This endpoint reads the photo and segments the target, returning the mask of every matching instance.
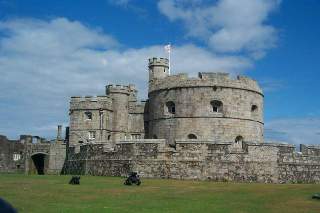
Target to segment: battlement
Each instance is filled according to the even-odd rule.
[[[106,94],[109,95],[112,93],[118,93],[129,94],[133,92],[137,92],[136,91],[135,85],[131,84],[127,85],[115,85],[111,84],[106,86]]]
[[[70,110],[76,110],[97,109],[95,110],[106,109],[111,110],[112,108],[112,98],[108,96],[83,96],[85,97],[77,96],[72,96],[70,102]]]
[[[199,78],[204,80],[211,79],[215,79],[228,80],[229,78],[229,73],[219,72],[199,72],[198,75]]]
[[[113,100],[108,96],[72,96],[70,101],[71,103],[86,102],[108,102]]]
[[[308,145],[300,144],[300,152],[304,155],[311,155],[320,156],[320,145]]]
[[[169,66],[169,60],[166,58],[160,58],[152,57],[154,58],[149,58],[149,67],[152,66]]]
[[[230,88],[250,90],[261,94],[262,96],[262,91],[257,82],[249,77],[239,76],[235,79],[231,78],[228,73],[224,73],[218,72],[219,73],[209,72],[199,72],[198,78],[189,78],[187,74],[184,73],[175,75],[168,76],[164,78],[160,79],[155,79],[149,82],[149,93],[154,91],[166,89],[182,88],[193,87],[219,87]]]

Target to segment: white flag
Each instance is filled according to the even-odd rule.
[[[169,54],[171,51],[171,45],[169,44],[167,45],[165,45],[164,48]]]

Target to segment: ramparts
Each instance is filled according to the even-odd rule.
[[[218,143],[213,141],[185,140],[175,141],[175,147],[168,146],[165,140],[155,139],[150,140],[140,140],[122,141],[116,144],[115,149],[107,149],[105,144],[87,144],[80,147],[70,147],[67,164],[65,172],[71,174],[82,174],[116,176],[125,176],[131,171],[137,171],[142,177],[155,178],[163,178],[186,179],[225,181],[250,182],[277,183],[320,183],[320,148],[316,147],[306,146],[311,151],[307,153],[302,150],[302,153],[295,151],[295,146],[293,145],[274,143],[262,143],[244,142],[242,147],[236,147],[233,142]]]
[[[239,76],[235,79],[230,78],[229,73],[210,73],[200,72],[197,78],[189,78],[187,74],[184,73],[182,74],[173,75],[165,77],[166,78],[155,79],[149,83],[149,93],[159,90],[176,89],[180,88],[201,87],[211,87],[232,88],[246,90],[255,92],[259,94],[263,95],[262,91],[255,80],[243,76]]]
[[[70,106],[70,110],[94,110],[105,109],[111,111],[112,111],[112,98],[111,98],[108,96],[83,96],[85,97],[77,96],[73,96],[72,98],[71,96]]]

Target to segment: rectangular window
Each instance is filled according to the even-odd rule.
[[[21,155],[19,154],[13,154],[13,160],[16,161],[20,160],[21,159]]]
[[[96,132],[94,131],[89,131],[89,138],[90,140],[94,140],[96,137]]]
[[[141,139],[141,135],[139,134],[132,134],[131,137],[133,139]]]

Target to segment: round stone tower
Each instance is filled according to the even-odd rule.
[[[148,138],[162,138],[167,139],[170,143],[174,143],[174,140],[186,140],[199,139],[205,141],[207,140],[221,142],[237,142],[244,141],[263,142],[263,92],[255,81],[246,77],[237,76],[237,79],[232,79],[225,73],[199,73],[199,78],[190,78],[185,74],[169,76],[153,81],[149,81],[149,129]]]
[[[130,88],[129,86],[117,85],[107,85],[106,88],[106,95],[109,95],[112,99],[112,108],[113,112],[112,127],[112,131],[113,135],[112,136],[113,141],[123,139],[125,139],[125,136],[128,131],[128,119],[129,113],[128,108],[129,102]]]
[[[169,63],[168,59],[164,58],[151,58],[150,57],[148,66],[149,70],[149,81],[153,80],[154,79],[162,79],[168,76],[169,74]]]

